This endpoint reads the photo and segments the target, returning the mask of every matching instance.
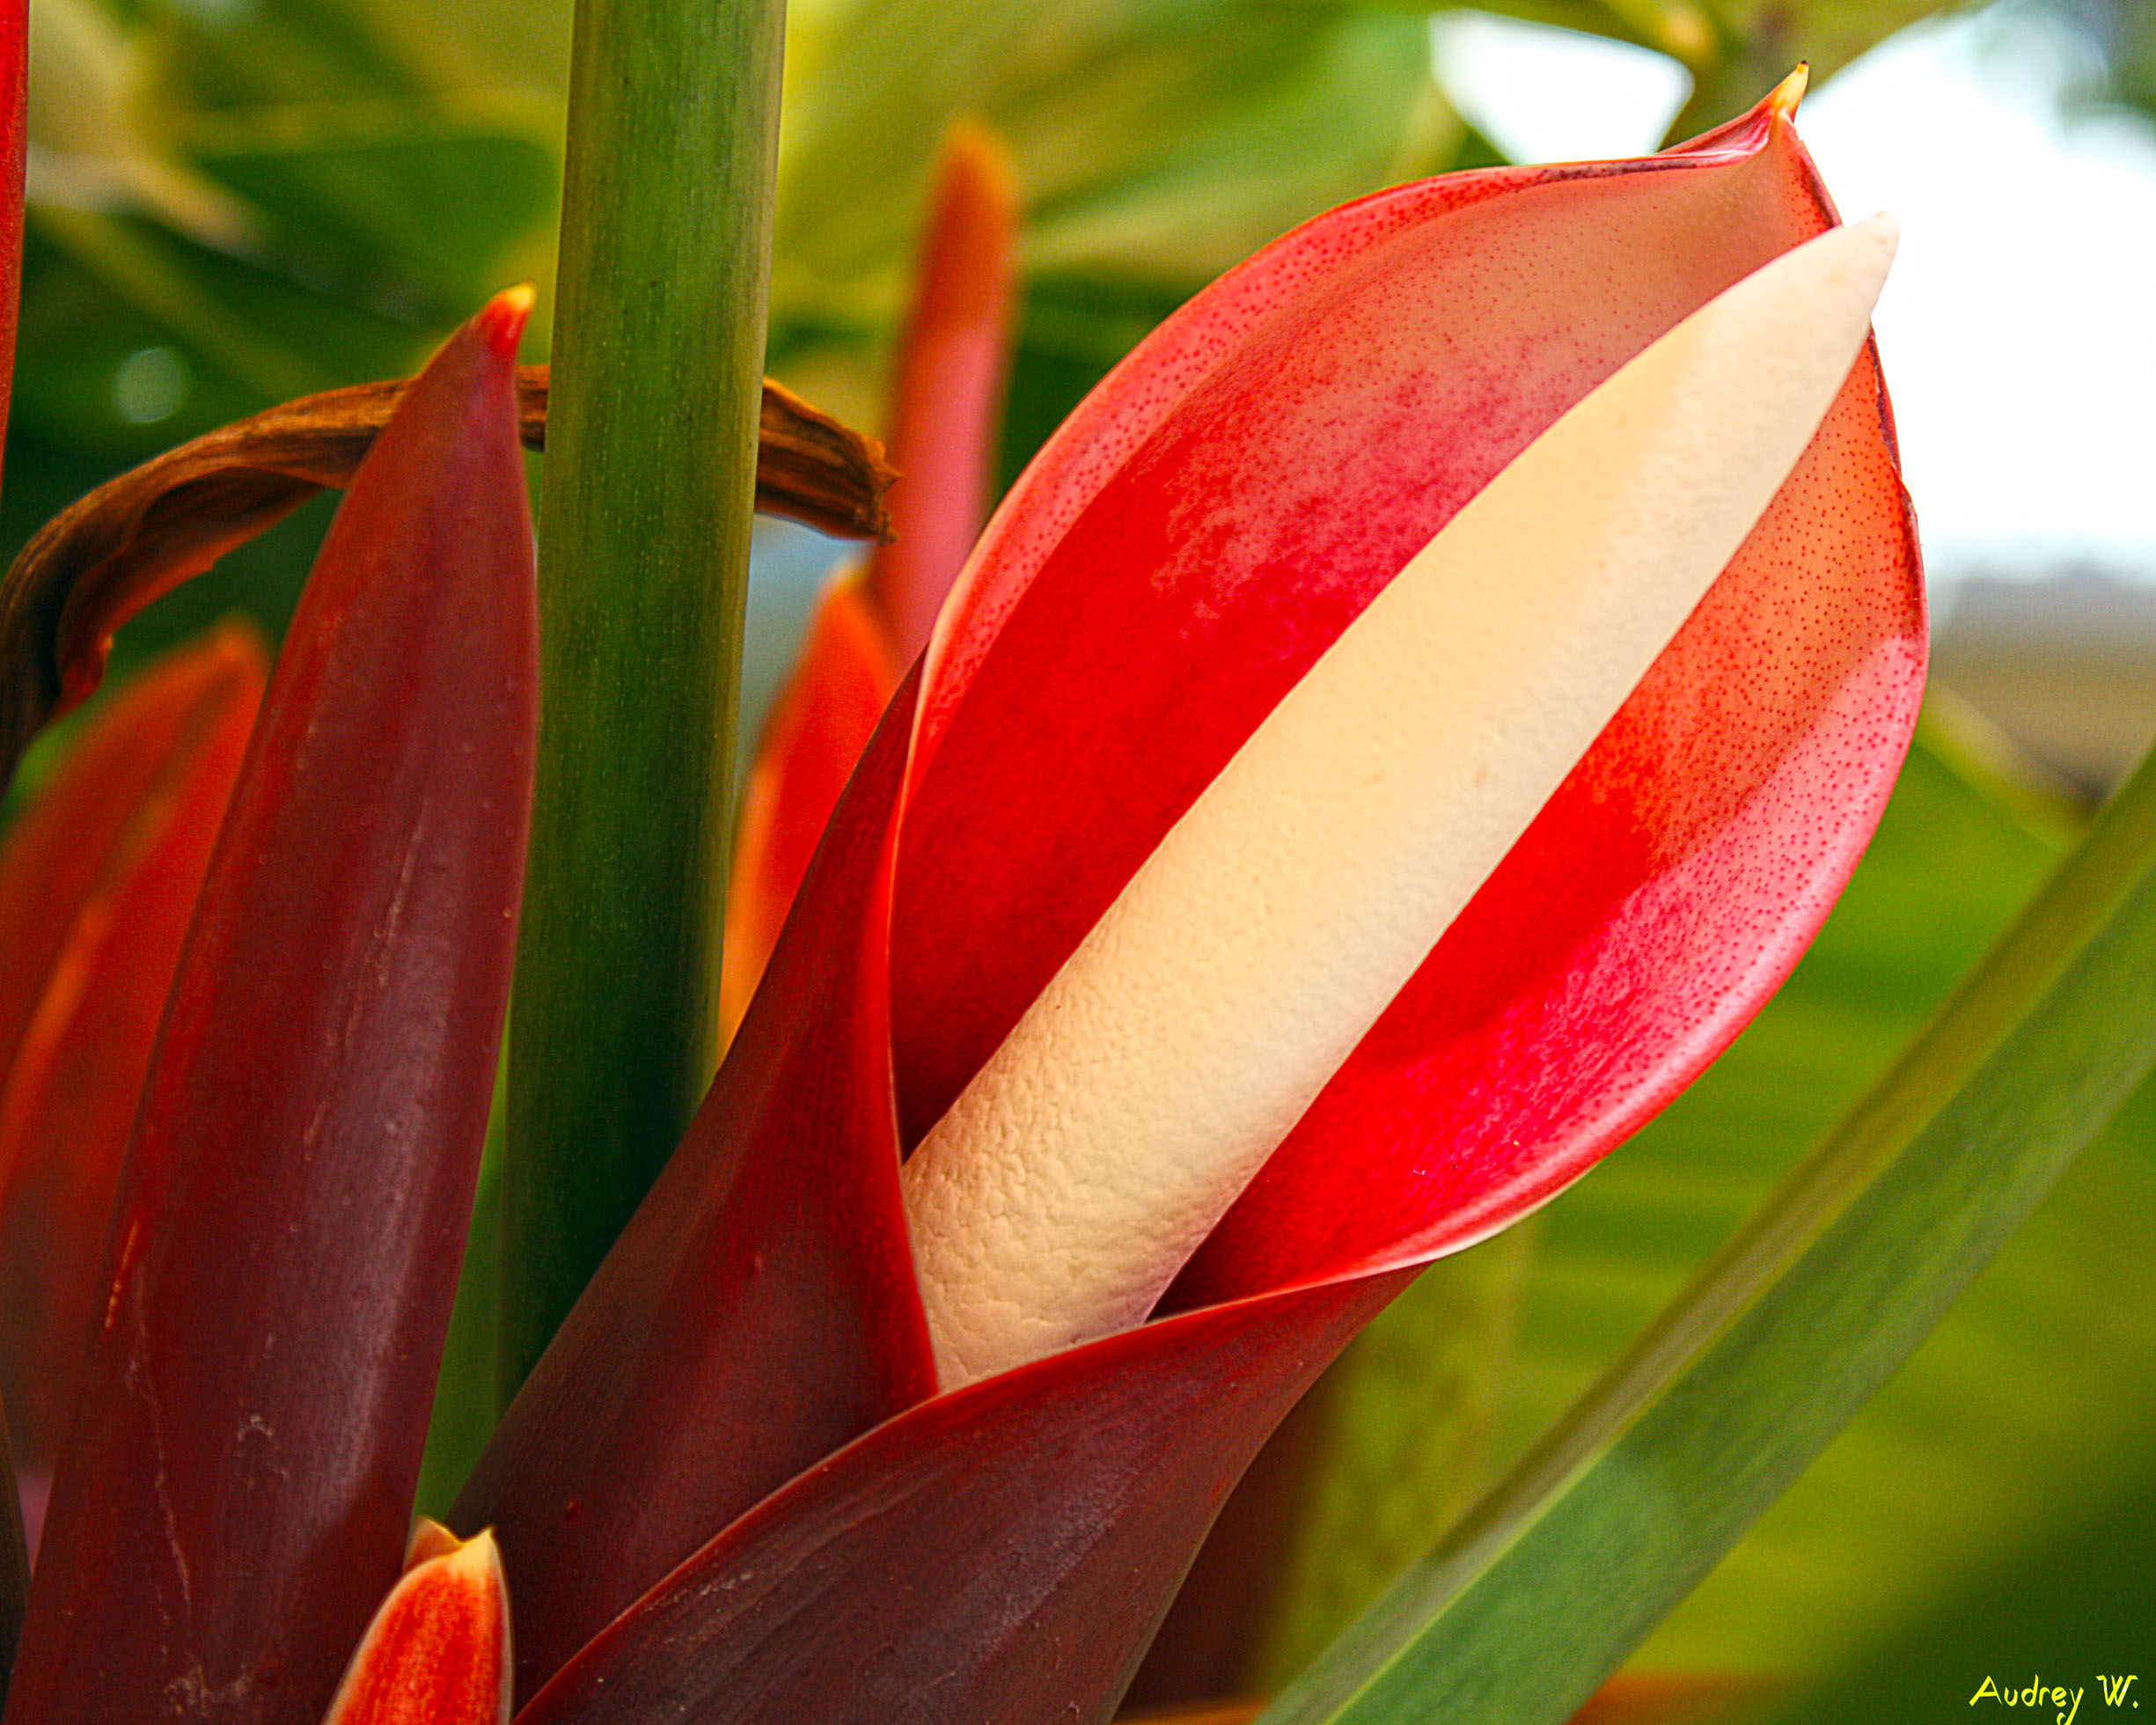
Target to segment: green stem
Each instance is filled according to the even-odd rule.
[[[512,1034],[504,1191],[502,1359],[505,1391],[520,1383],[677,1142],[711,1076],[716,1053],[716,985],[769,260],[783,0],[577,0],[541,532],[543,738]]]

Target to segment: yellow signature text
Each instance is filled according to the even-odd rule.
[[[2038,1675],[2024,1685],[2015,1686],[2017,1680],[2009,1679],[2006,1687],[1987,1674],[1969,1703],[1973,1707],[1988,1699],[2006,1707],[2053,1708],[2056,1725],[2072,1725],[2087,1691],[2086,1685],[2070,1688],[2060,1683],[2047,1683]],[[2130,1694],[2137,1675],[2107,1676],[2099,1674],[2094,1680],[2101,1699],[2105,1707],[2138,1707],[2138,1700]]]

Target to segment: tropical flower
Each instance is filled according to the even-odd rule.
[[[1915,717],[1925,639],[1914,538],[1866,321],[1892,241],[1876,224],[1840,231],[1778,93],[1738,122],[1652,159],[1466,174],[1389,191],[1314,221],[1222,279],[1147,341],[1052,440],[993,519],[841,797],[696,1126],[507,1415],[451,1520],[500,1541],[405,1534],[507,990],[532,744],[531,563],[510,367],[526,298],[498,299],[429,367],[360,468],[276,668],[186,942],[119,1196],[106,1296],[62,1452],[8,1725],[84,1716],[288,1720],[319,1715],[386,1594],[338,1718],[502,1716],[501,1572],[516,1600],[515,1678],[523,1721],[1104,1719],[1225,1493],[1295,1396],[1422,1263],[1490,1234],[1575,1178],[1695,1075],[1774,988],[1820,922],[1878,817]]]

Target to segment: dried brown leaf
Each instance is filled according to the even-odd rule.
[[[282,519],[321,488],[344,487],[400,399],[406,384],[392,379],[308,396],[222,428],[171,451],[99,487],[50,521],[26,547],[0,584],[0,788],[38,729],[97,688],[113,632],[135,613]],[[765,384],[755,503],[759,511],[788,517],[842,538],[887,538],[883,494],[891,476],[878,446],[769,380]],[[544,447],[549,372],[539,365],[518,371],[520,432],[527,448]]]

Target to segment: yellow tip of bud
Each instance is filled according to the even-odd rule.
[[[453,1546],[439,1554],[445,1571],[470,1580],[496,1582],[502,1573],[501,1552],[491,1526],[467,1539],[455,1539]]]
[[[506,357],[513,356],[536,301],[536,285],[525,283],[504,290],[489,300],[474,319],[476,328],[495,351]]]
[[[964,113],[953,119],[946,128],[939,154],[937,174],[947,182],[962,177],[979,188],[974,195],[990,198],[999,208],[1014,208],[1018,202],[1015,168],[1001,135],[984,121]]]
[[[1801,62],[1771,92],[1767,99],[1768,106],[1785,119],[1793,118],[1800,104],[1808,87],[1809,70],[1808,62]]]
[[[455,1551],[464,1543],[453,1531],[438,1521],[422,1516],[415,1518],[407,1544],[403,1567],[407,1572],[430,1560]]]

